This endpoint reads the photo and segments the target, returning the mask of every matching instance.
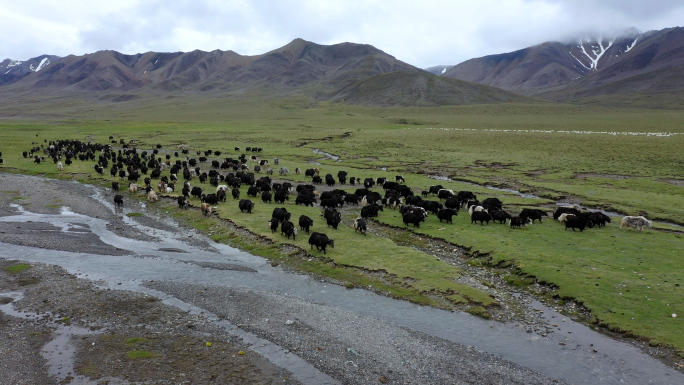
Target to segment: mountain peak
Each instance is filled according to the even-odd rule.
[[[52,55],[41,55],[27,60],[6,59],[0,62],[0,86],[18,81],[32,74],[43,70],[52,63],[62,58]]]
[[[150,52],[127,55],[111,50],[102,50],[89,54],[61,58],[46,57],[26,63],[26,68],[20,76],[1,78],[0,86],[14,83],[13,88],[30,92],[38,89],[58,92],[63,89],[86,91],[119,91],[132,92],[143,89],[162,92],[192,90],[196,91],[237,92],[251,88],[279,92],[291,92],[304,86],[325,90],[335,89],[368,77],[395,71],[421,71],[369,45],[346,43],[331,45],[320,45],[297,37],[285,46],[260,55],[243,56],[231,51],[201,51],[166,53]],[[36,71],[40,71],[40,76],[30,76]],[[42,69],[49,65],[48,72]]]

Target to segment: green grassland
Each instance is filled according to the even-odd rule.
[[[523,207],[544,207],[550,212],[556,200],[570,200],[587,206],[684,225],[684,111],[603,107],[586,105],[526,104],[477,105],[431,108],[375,108],[319,103],[298,97],[286,99],[251,98],[152,99],[118,103],[100,101],[86,104],[67,99],[43,101],[41,110],[20,109],[11,113],[9,106],[0,106],[0,116],[13,118],[0,120],[0,144],[5,170],[102,182],[111,178],[94,175],[91,162],[76,162],[59,174],[51,161],[38,165],[20,156],[35,141],[69,138],[107,143],[110,136],[136,141],[138,149],[150,149],[158,143],[164,146],[162,154],[173,153],[180,143],[192,150],[221,150],[226,157],[237,155],[233,147],[258,146],[264,148],[263,159],[280,158],[293,182],[306,182],[310,180],[293,172],[295,168],[319,167],[323,175],[345,169],[351,177],[393,177],[401,172],[415,192],[439,183],[450,189],[474,191],[481,198],[497,196],[514,215]],[[551,219],[520,230],[503,225],[473,225],[463,211],[451,224],[440,223],[433,215],[413,231],[469,248],[474,255],[486,255],[490,263],[512,262],[523,277],[533,276],[539,281],[558,287],[557,296],[576,299],[590,309],[597,323],[684,351],[683,301],[681,292],[683,235],[680,227],[658,223],[643,232],[619,230],[619,217],[606,227],[574,233]],[[314,230],[332,234],[337,248],[328,250],[324,264],[318,263],[315,271],[346,280],[360,271],[382,276],[384,284],[420,303],[416,293],[445,298],[454,304],[467,303],[477,308],[497,305],[485,292],[457,283],[458,269],[411,247],[401,246],[389,239],[355,234],[348,220],[336,231],[325,227],[318,208],[295,206],[292,200],[285,205],[295,218],[304,213],[315,220]],[[278,245],[293,244],[308,250],[307,235],[300,234],[295,242],[271,233],[267,223],[274,205],[264,205],[257,198],[253,215],[240,213],[235,202],[218,205],[218,215],[273,241],[275,247],[258,253],[268,257]],[[427,175],[439,175],[483,185],[510,187],[543,197],[537,200],[455,181],[436,181]],[[377,221],[404,229],[398,212],[385,209]],[[340,157],[341,163],[312,152],[314,148]],[[648,133],[677,134],[668,136],[644,135]],[[1,186],[1,191],[12,191],[11,186]],[[302,269],[315,269],[300,263]]]

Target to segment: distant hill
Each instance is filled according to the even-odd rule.
[[[528,98],[517,94],[496,88],[420,72],[402,71],[382,74],[359,80],[326,96],[335,101],[341,101],[352,104],[379,106],[428,106],[474,104],[497,102],[519,102],[528,101]]]
[[[509,53],[487,56],[466,61],[446,71],[443,76],[488,85],[523,94],[554,100],[563,100],[629,92],[653,93],[664,92],[681,92],[684,88],[684,79],[680,76],[684,62],[684,27],[644,33],[630,30],[616,37],[606,38],[583,38],[571,43],[549,42]]]
[[[128,101],[142,96],[153,97],[167,93],[215,96],[253,92],[277,96],[282,95],[303,94],[320,100],[351,101],[357,103],[365,100],[374,105],[411,105],[415,103],[422,105],[456,104],[474,102],[482,103],[493,102],[512,97],[503,95],[502,91],[463,83],[438,80],[436,76],[401,61],[370,45],[347,43],[331,45],[319,45],[298,38],[285,46],[260,55],[244,56],[232,51],[201,51],[165,53],[150,52],[132,55],[127,55],[114,51],[101,51],[80,56],[70,55],[62,58],[44,55],[19,64],[15,61],[5,60],[1,69],[10,68],[0,84],[0,96],[47,94],[55,96],[65,93],[110,101]],[[423,90],[418,98],[402,97],[401,103],[395,103],[396,99],[389,91],[400,92],[403,82],[415,88],[419,82]],[[381,76],[400,73],[414,74],[414,76]],[[359,90],[363,90],[364,98],[359,98]]]

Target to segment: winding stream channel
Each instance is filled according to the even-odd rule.
[[[684,375],[641,352],[630,344],[614,340],[568,319],[540,303],[532,304],[551,323],[561,324],[559,328],[545,337],[527,332],[516,326],[482,319],[462,312],[451,312],[384,297],[362,289],[349,290],[343,287],[321,282],[307,276],[288,273],[277,267],[272,267],[266,259],[208,240],[212,247],[206,248],[189,241],[188,235],[141,224],[136,219],[123,216],[124,223],[152,240],[146,241],[119,236],[110,230],[105,220],[77,213],[63,206],[58,214],[34,213],[20,205],[12,204],[13,214],[0,217],[0,222],[19,224],[29,222],[45,224],[55,233],[85,234],[115,248],[126,251],[128,255],[100,255],[22,246],[0,242],[0,257],[59,265],[76,276],[92,280],[104,287],[142,292],[160,297],[164,302],[192,312],[205,311],[171,296],[145,287],[144,283],[154,280],[250,289],[282,293],[316,303],[353,312],[362,317],[369,317],[475,348],[532,369],[550,377],[577,384],[684,384]],[[333,379],[318,371],[311,365],[291,354],[286,356],[278,346],[260,340],[253,345],[258,352],[278,365],[300,374],[298,379],[304,383],[337,383]],[[100,188],[92,187],[92,198],[112,212],[116,210]],[[256,341],[257,337],[217,318],[216,322],[235,335]],[[245,268],[229,270],[208,269],[197,265],[208,262],[228,263]],[[171,223],[171,219],[164,217],[164,223]],[[194,232],[193,238],[204,237]]]

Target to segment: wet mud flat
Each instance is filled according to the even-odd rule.
[[[0,305],[0,368],[0,384],[65,384],[70,383],[103,384],[151,382],[155,383],[222,384],[298,384],[291,374],[248,349],[246,345],[203,318],[191,315],[172,306],[162,304],[160,300],[152,296],[120,290],[103,290],[87,280],[79,279],[56,266],[37,264],[20,273],[10,273],[4,268],[16,265],[16,261],[1,259],[0,264]],[[71,359],[63,359],[70,352]]]
[[[166,304],[155,296],[122,290],[102,289],[85,279],[80,279],[55,266],[36,264],[20,274],[7,273],[6,267],[16,265],[18,261],[0,259],[0,331],[0,347],[4,353],[0,359],[0,384],[121,384],[147,382],[167,384],[299,384],[294,375],[252,351],[250,344],[225,331],[216,321],[228,319],[239,327],[252,332],[287,349],[288,354],[299,355],[342,383],[437,384],[473,383],[552,384],[563,383],[467,346],[460,345],[328,307],[273,293],[168,282],[150,282],[145,286],[208,310],[198,315]],[[63,358],[68,352],[72,359]]]

